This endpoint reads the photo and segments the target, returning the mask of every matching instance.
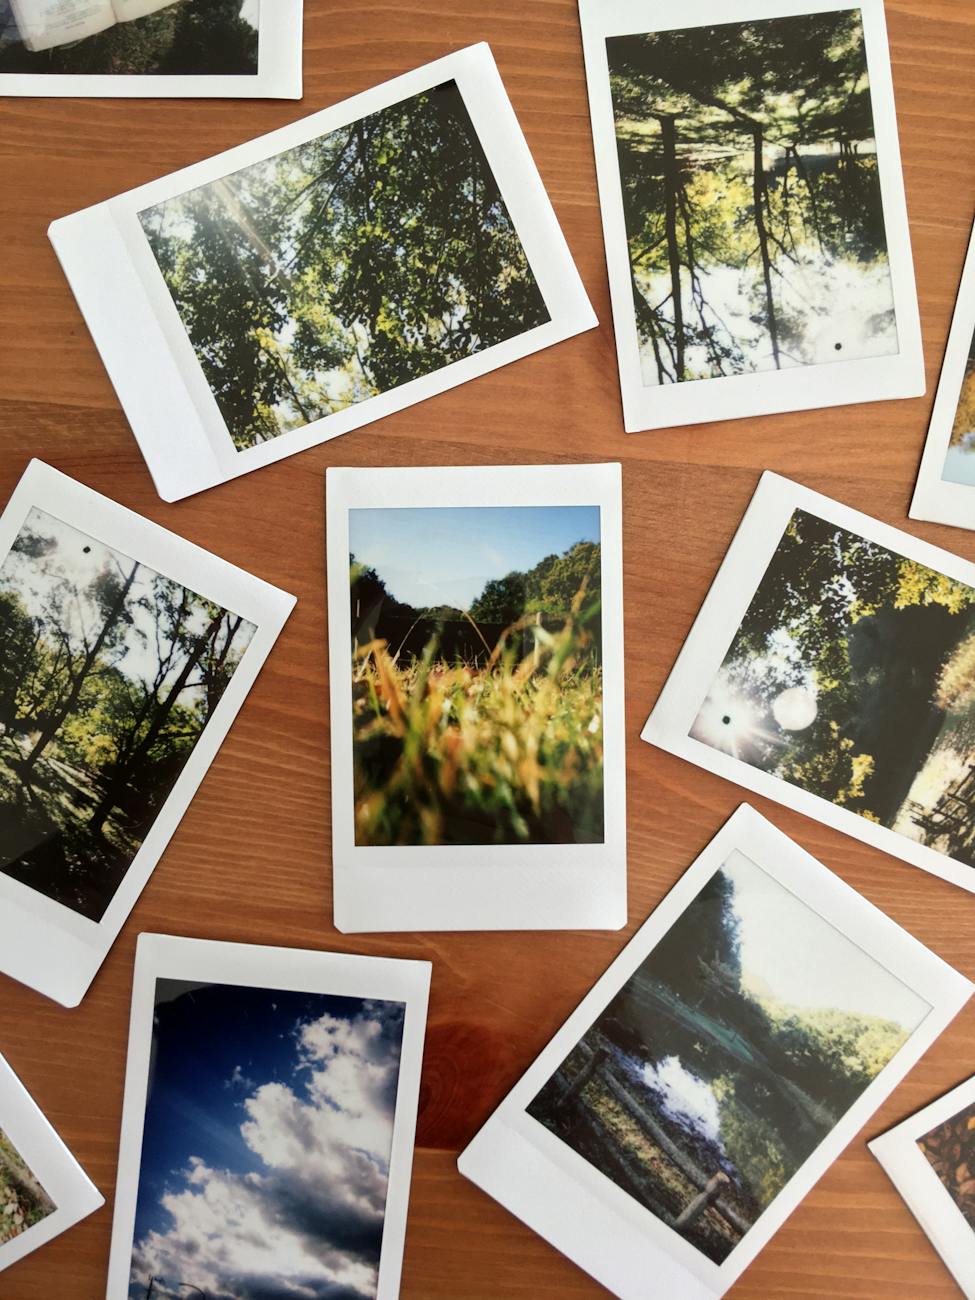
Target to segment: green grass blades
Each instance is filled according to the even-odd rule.
[[[420,658],[401,663],[385,641],[374,641],[353,651],[353,743],[355,767],[355,832],[358,845],[516,844],[599,843],[604,838],[602,672],[588,627],[599,622],[598,600],[582,610],[583,590],[562,630],[553,632],[533,623],[530,615],[508,628],[484,664],[444,661],[433,638]],[[521,656],[526,627],[534,646]]]

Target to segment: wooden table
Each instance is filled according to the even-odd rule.
[[[0,1047],[110,1203],[102,1211],[0,1277],[5,1300],[91,1300],[104,1294],[135,939],[145,931],[433,959],[434,975],[403,1285],[408,1300],[567,1300],[604,1294],[601,1288],[456,1173],[455,1156],[669,887],[743,798],[741,790],[642,743],[638,735],[763,469],[769,467],[975,560],[975,534],[905,521],[932,398],[627,436],[622,424],[575,0],[307,0],[304,102],[0,100],[0,340],[0,498],[4,499],[33,455],[300,597],[298,607],[185,818],[80,1010],[67,1011],[0,976]],[[593,331],[383,421],[176,505],[161,503],[45,235],[50,220],[179,168],[479,39],[489,42],[602,324]],[[329,866],[329,744],[323,554],[324,467],[600,460],[624,463],[630,926],[625,933],[343,937],[332,929]],[[960,1017],[778,1234],[732,1293],[740,1300],[825,1297],[949,1298],[957,1289],[863,1142],[975,1070],[975,1006]],[[930,387],[936,382],[975,202],[975,16],[969,0],[887,0]],[[975,901],[951,886],[806,819],[754,799],[777,825],[959,969],[975,978]]]

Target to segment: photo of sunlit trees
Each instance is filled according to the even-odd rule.
[[[975,336],[973,336],[957,408],[953,422],[943,476],[945,480],[975,486]]]
[[[141,223],[234,444],[239,450],[250,448],[464,359],[543,324],[550,317],[456,82],[450,82],[140,213]]]
[[[53,1213],[57,1207],[4,1131],[0,1128],[0,1245],[18,1236]]]
[[[349,512],[355,838],[358,845],[602,843],[604,839],[600,511],[597,506],[355,509]]]
[[[975,865],[975,589],[799,509],[792,517],[691,730],[691,737],[968,865]]]
[[[975,1107],[969,1106],[918,1139],[917,1145],[970,1227],[975,1231]]]
[[[910,1036],[931,1008],[927,1003],[783,885],[737,851],[724,863],[608,1004],[529,1105],[527,1113],[714,1263],[722,1263]]]
[[[0,871],[92,920],[99,921],[223,695],[256,629],[250,622],[37,508],[32,509],[0,568]]]
[[[259,59],[258,17],[260,0],[175,0],[155,12],[130,21],[123,20],[88,38],[34,52],[25,47],[9,0],[0,0],[0,74],[145,76],[196,75],[257,75]],[[40,10],[49,9],[56,24],[58,5],[40,4]],[[26,9],[39,8],[32,0],[26,0]],[[116,6],[121,20],[124,15],[124,5]]]
[[[861,11],[850,10],[615,37],[607,42],[632,284],[644,385],[651,386],[898,353],[898,347]]]

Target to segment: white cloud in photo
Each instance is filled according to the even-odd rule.
[[[297,1064],[293,1084],[274,1082],[255,1087],[243,1102],[245,1117],[239,1131],[246,1148],[259,1159],[259,1171],[244,1174],[211,1167],[195,1156],[160,1199],[171,1225],[164,1231],[151,1231],[135,1245],[131,1277],[161,1276],[171,1288],[184,1281],[205,1291],[210,1300],[368,1300],[377,1294],[378,1252],[385,1207],[400,1053],[391,1046],[390,1009],[368,1005],[351,1021],[326,1015],[298,1027],[296,1037]],[[169,1296],[165,1286],[153,1294]]]
[[[259,23],[259,16],[260,0],[243,0],[242,6],[240,12],[240,17],[257,30]]]

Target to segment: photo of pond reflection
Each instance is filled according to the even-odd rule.
[[[897,354],[899,349],[861,11],[851,10],[609,38],[607,47],[643,382],[648,386]]]
[[[731,854],[601,1013],[527,1108],[529,1114],[714,1263],[722,1263],[919,1025],[930,1009],[926,1002],[773,877],[738,851]]]

